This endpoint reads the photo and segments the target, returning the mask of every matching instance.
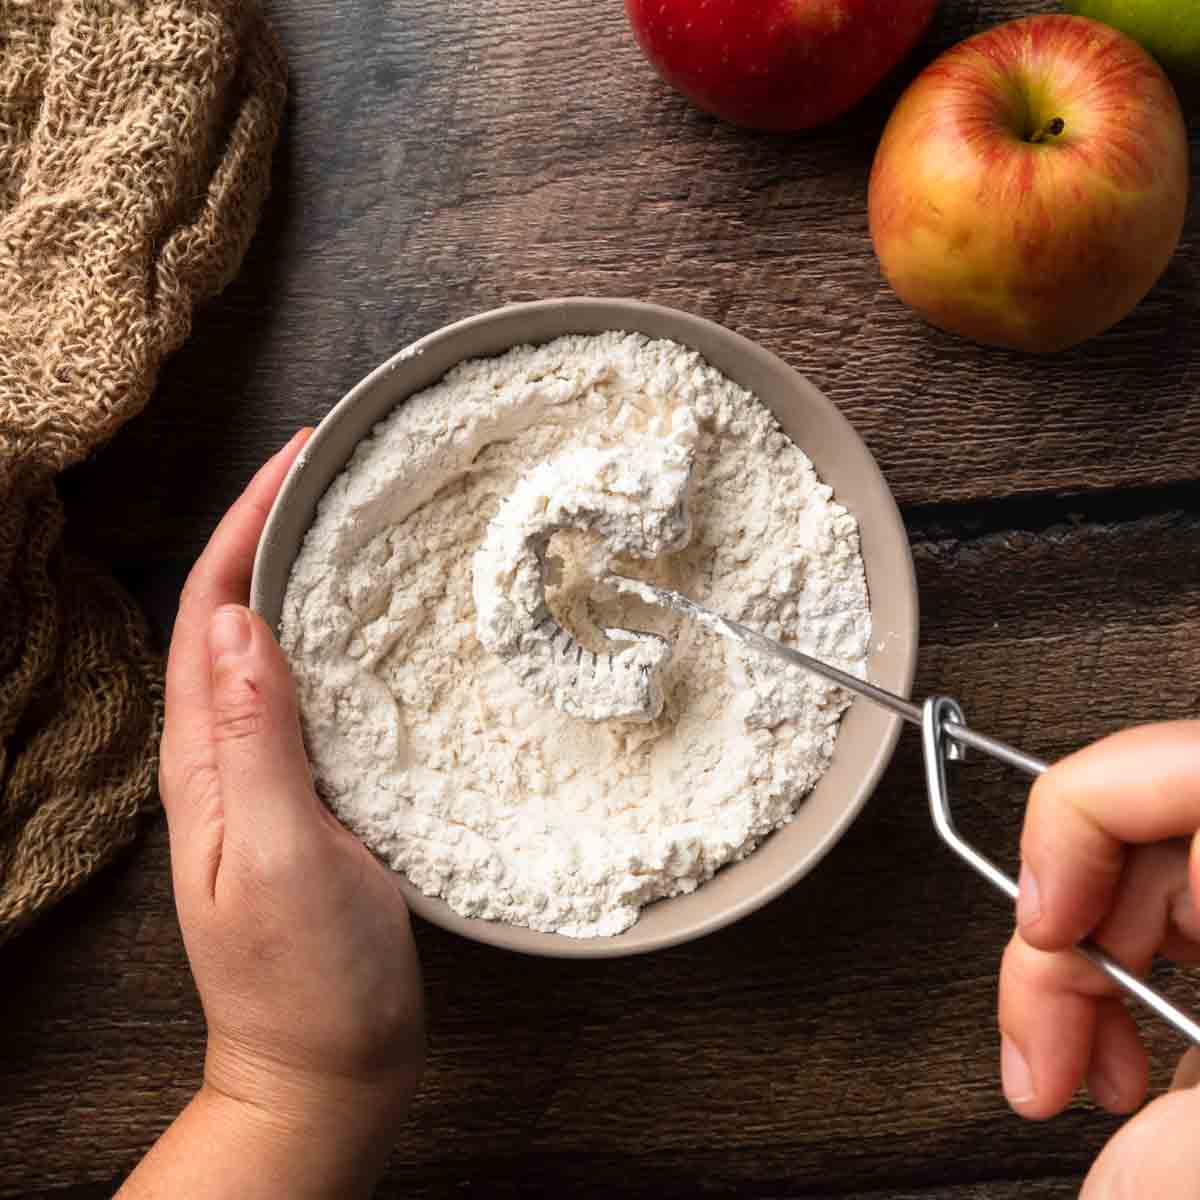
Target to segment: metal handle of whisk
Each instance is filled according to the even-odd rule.
[[[948,797],[946,759],[960,759],[968,746],[1036,778],[1048,769],[1048,763],[967,726],[958,703],[946,697],[932,697],[921,705],[766,636],[704,607],[678,592],[643,581],[612,574],[607,581],[614,589],[683,615],[713,632],[745,647],[815,673],[880,706],[922,729],[927,789],[932,818],[939,835],[956,854],[1012,901],[1016,901],[1019,885],[963,839],[954,826]],[[1075,949],[1130,995],[1143,1003],[1196,1045],[1200,1047],[1200,1025],[1091,942],[1085,941]]]
[[[1014,903],[1018,894],[1018,884],[962,838],[954,825],[949,801],[946,771],[946,760],[962,759],[966,745],[978,749],[1033,777],[1044,773],[1048,764],[967,728],[960,705],[949,697],[933,696],[923,704],[921,725],[926,781],[932,819],[939,835],[954,852]],[[1196,1045],[1200,1047],[1200,1024],[1090,941],[1086,940],[1075,946],[1075,951],[1092,963],[1128,994],[1144,1004]]]

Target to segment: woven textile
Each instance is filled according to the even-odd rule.
[[[285,94],[285,67],[277,44],[259,9],[237,0],[0,1],[0,943],[85,879],[134,836],[139,811],[155,802],[156,759],[162,709],[161,667],[140,614],[109,574],[65,551],[56,475],[95,451],[148,402],[160,362],[187,337],[194,305],[224,288],[241,262],[265,199]]]

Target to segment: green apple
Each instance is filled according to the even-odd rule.
[[[1099,20],[1120,30],[1137,41],[1160,61],[1180,88],[1192,98],[1200,94],[1200,3],[1195,0],[1064,0],[1064,7],[1073,13]]]

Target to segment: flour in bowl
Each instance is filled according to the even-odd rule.
[[[327,491],[291,573],[279,629],[296,676],[303,726],[320,792],[339,817],[386,862],[460,913],[580,937],[616,934],[633,924],[642,905],[692,890],[789,820],[828,764],[848,697],[836,686],[761,658],[642,600],[595,587],[596,534],[623,575],[640,575],[862,677],[872,628],[856,523],[762,404],[685,347],[617,332],[568,338],[464,363],[380,422]],[[573,653],[628,654],[634,677],[646,664],[654,691],[635,695],[551,665],[528,635],[526,616],[536,615],[542,562],[551,627],[568,630]],[[606,629],[642,631],[646,639],[613,648]]]
[[[570,716],[591,719],[652,720],[660,714],[665,699],[658,675],[671,650],[668,642],[651,634],[607,641],[601,654],[585,647],[549,614],[545,604],[546,554],[553,533],[573,529],[591,532],[598,538],[599,567],[621,554],[650,559],[684,547],[690,538],[687,498],[697,426],[692,410],[682,407],[656,420],[645,433],[609,449],[577,448],[534,466],[501,505],[474,557],[473,582],[477,630],[482,646],[504,659],[525,688]]]

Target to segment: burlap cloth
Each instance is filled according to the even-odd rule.
[[[136,607],[107,573],[66,551],[55,475],[95,451],[148,402],[160,362],[186,338],[195,303],[220,291],[236,272],[262,209],[285,96],[285,66],[275,39],[258,9],[238,0],[0,0],[0,943],[89,876],[134,836],[139,811],[153,804],[162,703],[161,664]]]

